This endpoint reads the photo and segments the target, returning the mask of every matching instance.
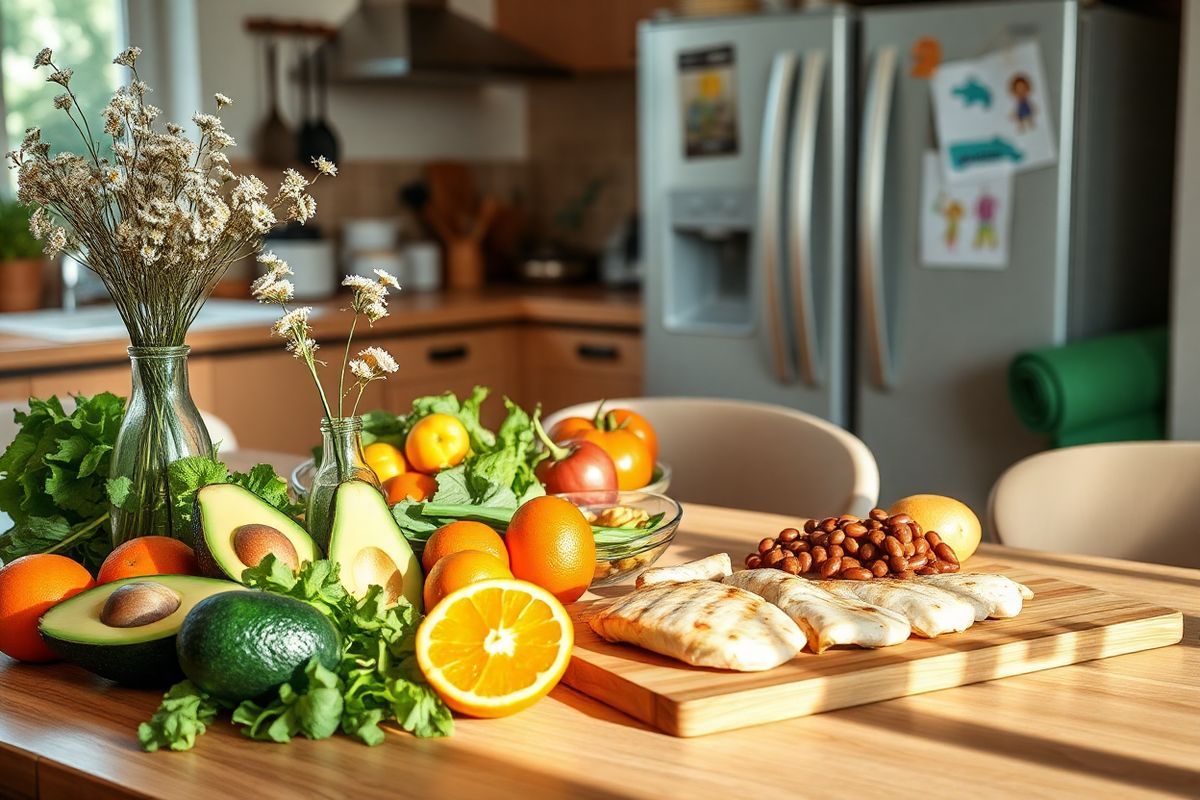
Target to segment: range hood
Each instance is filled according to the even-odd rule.
[[[566,70],[517,43],[448,9],[443,2],[432,0],[360,0],[359,6],[342,24],[336,37],[326,45],[333,79],[340,81],[390,81],[402,79],[441,81],[475,81],[494,78],[522,78],[564,76]]]

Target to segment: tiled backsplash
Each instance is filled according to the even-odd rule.
[[[531,241],[553,240],[598,251],[613,231],[635,210],[637,203],[636,118],[635,78],[631,73],[557,81],[532,82],[528,88],[528,115],[530,154],[529,162],[468,162],[479,195],[494,195],[504,204],[516,207],[528,222]],[[425,178],[425,163],[396,160],[353,160],[340,163],[338,177],[319,181],[313,190],[318,204],[317,225],[328,234],[337,236],[344,220],[362,217],[400,216],[404,221],[406,235],[413,236],[421,229],[399,197],[402,186]],[[563,225],[564,210],[576,205],[592,183],[599,186],[594,202],[578,216],[578,225]],[[253,172],[274,188],[280,177],[281,171],[244,160],[234,165],[236,170]]]

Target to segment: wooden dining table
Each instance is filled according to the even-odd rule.
[[[324,741],[295,740],[286,745],[251,742],[225,721],[216,723],[189,752],[141,753],[134,730],[157,707],[159,693],[121,688],[67,664],[23,665],[0,656],[0,798],[88,798],[477,798],[858,797],[1200,797],[1200,570],[1100,558],[1021,550],[985,543],[975,559],[1054,577],[1183,611],[1184,637],[1177,645],[690,739],[669,737],[562,684],[529,710],[497,721],[457,718],[453,737],[420,740],[396,729],[381,746],[369,747],[339,735]],[[679,535],[660,563],[680,562],[722,550],[739,557],[762,538],[798,521],[791,517],[686,503]],[[262,459],[288,470],[297,459],[273,454],[237,453],[231,460],[242,464]]]

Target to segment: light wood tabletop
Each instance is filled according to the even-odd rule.
[[[397,731],[375,749],[344,738],[279,745],[250,742],[225,723],[217,724],[189,753],[140,753],[133,730],[157,705],[158,693],[121,689],[68,665],[18,665],[0,655],[0,796],[57,798],[104,797],[245,797],[383,797],[660,798],[664,797],[943,796],[1104,797],[1200,796],[1200,570],[1024,551],[986,544],[975,558],[1083,584],[1185,612],[1184,641],[1179,645],[692,739],[664,735],[562,685],[528,711],[503,720],[458,720],[451,739],[419,740]],[[675,543],[660,563],[678,562],[724,550],[739,559],[758,539],[796,522],[786,517],[689,504]]]

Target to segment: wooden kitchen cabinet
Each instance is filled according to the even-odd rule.
[[[56,395],[61,398],[74,394],[92,395],[107,391],[126,398],[130,397],[132,384],[131,369],[127,362],[103,367],[36,374],[22,380],[28,385],[27,394],[41,398]],[[189,359],[188,370],[190,392],[199,409],[211,411],[214,388],[212,377],[213,357],[203,356]],[[0,381],[0,396],[8,394]]]
[[[320,421],[324,413],[311,376],[302,364],[281,350],[273,350],[215,357],[213,376],[216,388],[209,409],[232,428],[242,449],[261,449],[292,454],[305,454],[320,441]],[[331,402],[336,400],[336,385],[332,390]]]
[[[23,402],[32,395],[31,382],[27,376],[0,377],[0,403],[9,402]],[[1,423],[7,420],[0,420]]]
[[[633,332],[621,332],[550,326],[534,326],[522,331],[523,381],[521,402],[531,408],[540,401],[544,413],[549,413],[569,405],[596,399],[639,396],[642,389],[642,346],[640,334]]]
[[[495,26],[498,31],[562,66],[576,72],[607,72],[632,70],[636,62],[636,29],[639,21],[651,17],[656,11],[674,5],[668,0],[510,0],[495,0],[494,7]]]

